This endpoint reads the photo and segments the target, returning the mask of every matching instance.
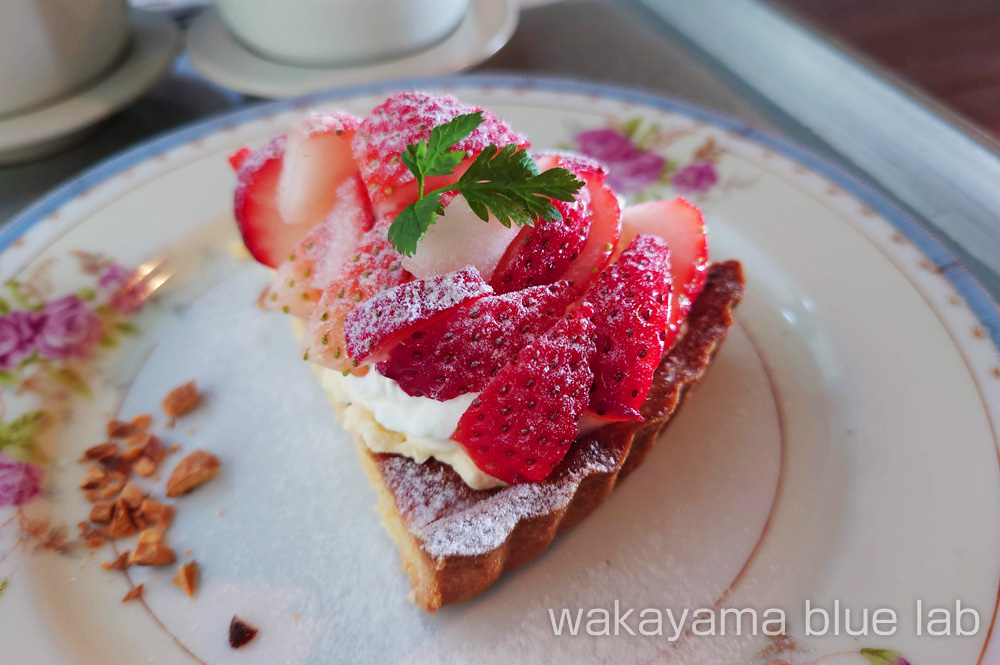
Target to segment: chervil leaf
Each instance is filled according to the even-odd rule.
[[[474,131],[483,121],[483,111],[460,115],[449,122],[433,127],[428,140],[409,145],[399,158],[413,174],[418,185],[418,198],[424,195],[424,185],[426,176],[441,176],[451,174],[464,158],[464,152],[451,150],[453,146]]]
[[[469,204],[471,209],[484,221],[488,219],[489,211],[502,224],[508,227],[513,223],[519,226],[532,225],[535,219],[555,220],[561,218],[558,210],[552,205],[551,200],[571,201],[583,183],[567,170],[559,168],[540,173],[537,166],[525,150],[514,144],[509,144],[500,149],[493,145],[485,148],[453,188],[459,191]]]
[[[417,244],[431,224],[435,223],[437,215],[444,215],[444,207],[440,200],[443,191],[436,191],[428,194],[423,198],[408,206],[401,211],[391,225],[388,231],[388,238],[397,251],[410,257],[415,253]]]
[[[433,128],[428,140],[408,145],[400,160],[414,174],[418,187],[418,199],[397,215],[388,232],[389,240],[398,251],[411,257],[415,252],[417,244],[427,230],[445,210],[440,198],[445,191],[456,191],[464,197],[475,214],[484,221],[488,221],[491,214],[503,225],[533,226],[535,219],[556,220],[561,216],[551,200],[571,201],[584,183],[566,169],[556,168],[540,173],[538,167],[525,150],[512,143],[502,147],[486,146],[457,182],[426,193],[424,188],[427,176],[444,176],[452,174],[465,157],[465,153],[450,149],[483,123],[483,111],[458,116],[449,122]]]

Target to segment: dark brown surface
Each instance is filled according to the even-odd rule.
[[[772,0],[776,5],[802,17],[808,22],[834,36],[946,104],[995,135],[1000,137],[1000,0]]]
[[[398,543],[419,605],[431,612],[445,604],[467,600],[484,592],[505,572],[536,558],[552,541],[556,534],[577,525],[604,501],[619,481],[640,465],[667,424],[705,372],[733,322],[732,312],[742,297],[744,285],[741,264],[731,261],[710,266],[707,285],[689,314],[686,332],[657,368],[650,393],[642,407],[644,422],[629,421],[607,425],[575,442],[564,460],[549,478],[536,485],[542,494],[568,497],[556,507],[526,513],[511,524],[501,543],[485,551],[463,545],[463,540],[485,520],[492,522],[493,516],[518,513],[509,507],[523,503],[522,492],[505,497],[518,486],[482,491],[471,490],[451,468],[431,460],[421,464],[397,455],[366,453],[374,465],[382,501],[391,502],[393,510],[382,518],[401,521],[402,529],[389,529],[413,542]],[[434,552],[427,542],[446,533],[456,553],[443,555]]]

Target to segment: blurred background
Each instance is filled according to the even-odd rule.
[[[1000,193],[994,184],[1000,176],[1000,2],[993,0],[368,0],[135,0],[129,6],[122,0],[5,0],[0,5],[0,177],[0,223],[46,191],[105,158],[167,130],[215,114],[279,98],[397,78],[439,76],[465,71],[561,76],[643,88],[716,110],[754,128],[785,136],[870,181],[896,203],[935,228],[994,294],[1000,293],[996,256],[1000,256]]]

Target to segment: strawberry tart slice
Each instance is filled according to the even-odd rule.
[[[577,525],[603,501],[619,480],[638,466],[706,369],[732,323],[732,311],[743,295],[743,277],[738,262],[709,264],[705,225],[700,211],[682,199],[649,202],[621,209],[601,164],[571,153],[530,154],[528,141],[490,113],[447,96],[401,92],[359,119],[343,113],[315,114],[256,151],[242,150],[230,159],[238,174],[234,215],[253,258],[277,271],[262,303],[292,316],[302,340],[302,357],[313,364],[345,428],[355,436],[363,466],[378,494],[383,522],[400,549],[417,604],[429,611],[479,595],[508,570],[539,556],[559,531]]]

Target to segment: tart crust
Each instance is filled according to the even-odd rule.
[[[575,442],[566,457],[549,478],[541,482],[484,490],[471,490],[451,468],[432,459],[422,463],[398,455],[370,452],[365,437],[390,435],[368,413],[363,427],[357,426],[358,414],[353,413],[351,429],[362,466],[378,496],[378,509],[384,526],[399,548],[403,567],[409,576],[416,604],[432,613],[443,605],[471,599],[487,590],[501,574],[537,557],[559,532],[576,526],[604,501],[618,482],[641,464],[661,432],[705,372],[732,324],[732,311],[743,296],[744,284],[740,263],[732,261],[710,265],[706,285],[689,314],[684,333],[658,366],[649,395],[641,408],[644,420],[608,424]],[[342,422],[348,405],[354,410],[362,408],[339,400],[335,394],[330,398]]]

